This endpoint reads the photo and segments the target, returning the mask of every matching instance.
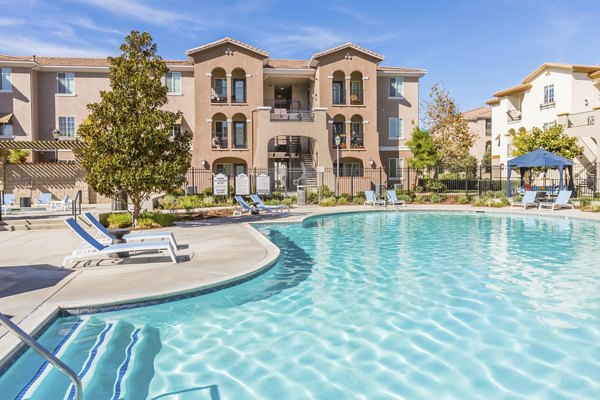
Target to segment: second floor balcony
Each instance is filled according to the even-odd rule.
[[[507,112],[507,121],[508,123],[512,123],[517,122],[522,120],[522,111],[523,110],[514,108],[515,109],[509,109]]]
[[[563,126],[568,134],[575,136],[596,136],[598,131],[598,124],[600,124],[600,107],[591,111],[570,114],[570,113],[558,114],[558,123]]]
[[[270,118],[271,121],[286,121],[309,122],[314,121],[313,111],[309,110],[310,107],[303,107],[300,101],[294,100],[266,100],[263,104],[271,109]]]

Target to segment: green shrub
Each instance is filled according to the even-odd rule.
[[[191,195],[193,196],[184,196],[177,198],[177,208],[180,209],[184,209],[188,210],[196,208],[199,208],[201,203],[199,197],[195,195]]]
[[[459,204],[464,204],[462,205],[468,204],[470,203],[470,199],[469,197],[464,195],[460,195],[459,197],[458,195],[457,202]]]
[[[446,191],[447,188],[445,184],[438,180],[433,179],[429,179],[431,180],[428,180],[425,187],[427,191],[432,192],[442,192]]]
[[[132,214],[126,213],[118,213],[110,214],[107,218],[108,229],[120,228],[124,228],[131,227],[132,223]]]
[[[173,214],[157,213],[149,212],[141,213],[137,223],[136,228],[143,229],[172,226],[176,219],[176,216]]]
[[[212,187],[208,187],[204,189],[200,194],[201,197],[205,197],[212,196],[213,192],[213,191]]]
[[[413,199],[410,195],[406,194],[399,194],[401,195],[397,195],[398,200],[404,201],[406,204],[414,202],[413,201]]]
[[[339,197],[337,200],[337,204],[340,205],[345,205],[349,204],[349,198],[347,197]]]
[[[590,198],[581,198],[580,197],[579,202],[582,207],[587,207],[591,205],[592,201],[592,199]]]
[[[216,205],[215,197],[211,196],[207,196],[203,198],[202,199],[200,205],[203,207],[212,207]]]
[[[332,196],[327,197],[323,198],[322,198],[319,203],[319,206],[328,207],[335,206],[337,201],[336,202],[336,198]]]
[[[161,199],[159,199],[159,204],[161,208],[166,209],[173,209],[176,207],[177,199],[172,195],[166,195]]]
[[[437,204],[442,202],[445,198],[445,196],[440,195],[433,193],[435,194],[432,194],[430,199],[431,203],[433,203]]]
[[[352,204],[356,205],[360,205],[364,204],[365,199],[366,198],[362,197],[355,196],[352,201]]]

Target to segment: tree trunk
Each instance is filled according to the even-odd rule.
[[[133,206],[132,225],[134,228],[137,224],[138,219],[141,211],[141,196],[137,195],[131,196]]]

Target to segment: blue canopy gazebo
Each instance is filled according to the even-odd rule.
[[[511,193],[511,184],[510,180],[513,167],[519,167],[521,176],[522,183],[524,172],[528,169],[538,167],[546,167],[558,168],[560,176],[559,186],[559,190],[563,190],[563,174],[565,166],[569,172],[569,182],[568,186],[570,190],[574,190],[573,178],[572,171],[573,161],[550,152],[541,148],[512,159],[508,161],[507,176],[507,196],[510,197]]]

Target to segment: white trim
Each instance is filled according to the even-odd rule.
[[[263,68],[263,76],[292,76],[307,77],[311,77],[315,76],[315,69],[293,68]]]
[[[213,122],[212,119],[207,119],[206,122],[208,123],[212,123]]]
[[[351,80],[351,76],[345,76],[345,80]]]
[[[387,79],[387,84],[386,88],[387,94],[388,99],[403,99],[404,97],[404,81],[403,77],[399,76],[389,76]],[[390,96],[390,93],[391,79],[395,79],[397,80],[398,78],[402,79],[401,89],[400,92],[400,96]]]
[[[246,74],[246,78],[251,78],[252,76],[252,74]]]
[[[365,80],[369,80],[369,76],[366,76],[362,78],[363,82]]]
[[[228,78],[232,77],[232,74],[230,73],[226,73],[226,77]]]
[[[71,97],[76,96],[75,83],[75,73],[73,72],[67,72],[63,71],[61,72],[57,72],[56,75],[56,95],[60,96]],[[67,74],[72,74],[73,87],[71,93],[60,93],[59,90],[60,79],[59,78],[59,74],[63,74],[65,75],[65,79],[67,78]]]
[[[208,72],[204,75],[207,77],[212,77],[212,73],[210,72]]]
[[[427,71],[419,72],[411,72],[389,71],[377,71],[377,75],[381,77],[395,76],[404,77],[415,77],[419,78],[425,75]]]
[[[410,148],[407,146],[380,146],[379,149],[381,151],[410,151]]]
[[[68,115],[57,115],[56,118],[56,125],[55,125],[60,131],[60,119],[61,117],[66,118],[73,118],[74,135],[72,136],[68,136],[64,133],[61,130],[61,134],[60,139],[63,140],[73,140],[77,138],[77,121],[76,116]]]

